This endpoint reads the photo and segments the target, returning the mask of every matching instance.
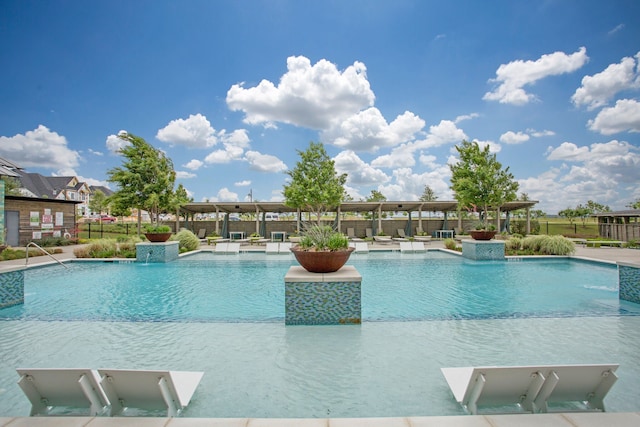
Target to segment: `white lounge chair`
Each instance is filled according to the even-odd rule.
[[[385,244],[389,244],[393,242],[391,237],[387,236],[373,236],[374,241],[380,243]]]
[[[355,254],[356,253],[368,253],[369,251],[368,243],[366,242],[354,242],[353,245]]]
[[[267,244],[266,242],[265,253],[268,254],[277,254],[279,250],[279,243],[275,242],[268,242]]]
[[[109,402],[100,385],[98,373],[94,370],[88,369],[16,369],[20,377],[18,384],[32,404],[30,415],[48,415],[58,407],[81,409],[85,416],[87,411],[90,416],[100,415],[106,412]]]
[[[166,411],[166,416],[173,417],[179,414],[189,403],[204,373],[200,372],[180,371],[121,370],[102,369],[97,371],[101,378],[101,384],[105,394],[111,403],[110,415],[114,416],[121,415],[129,408],[141,409],[147,411]]]
[[[292,243],[290,242],[280,242],[278,245],[278,253],[283,254],[281,253],[289,254],[291,253],[290,248],[291,250]]]
[[[560,366],[469,367],[457,368],[440,368],[456,400],[470,413],[474,415],[478,413],[478,406],[499,406],[514,405],[527,412],[548,412],[548,402],[583,402],[587,410],[604,410],[603,399],[617,379],[615,372],[618,365],[564,365]]]
[[[197,235],[198,239],[202,242],[206,242],[207,241],[206,236],[206,229],[204,228],[200,229],[199,228]]]
[[[355,237],[355,233],[354,228],[347,228],[347,232],[346,234],[348,239],[351,241],[357,242],[358,241],[362,241],[364,240],[360,238],[356,236]]]
[[[237,240],[236,242],[232,242],[228,243],[226,253],[229,254],[238,254],[240,250],[240,247],[241,243],[237,243]]]
[[[400,251],[403,252],[414,252],[414,250],[412,246],[412,242],[408,241],[400,241]]]
[[[228,251],[227,250],[229,243],[227,242],[219,242],[221,243],[216,243],[214,250],[215,253],[219,253],[224,254]]]
[[[424,247],[424,242],[418,241],[413,241],[415,242],[411,242],[412,250],[415,252],[425,252],[426,250],[425,245]]]
[[[395,238],[394,236],[393,240],[402,242],[403,241],[408,241],[407,237],[405,233],[404,229],[397,229],[397,233],[399,237]]]

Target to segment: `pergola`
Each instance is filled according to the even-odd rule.
[[[382,229],[382,213],[403,211],[409,213],[418,212],[419,227],[422,227],[422,212],[442,212],[446,221],[447,213],[458,211],[458,201],[437,201],[395,201],[373,202],[344,202],[334,211],[337,215],[338,229],[340,228],[340,214],[346,212],[370,212],[377,215],[378,223],[378,229]],[[192,202],[181,206],[180,211],[188,215],[211,213],[216,213],[216,232],[219,232],[219,222],[220,214],[243,213],[251,213],[256,214],[256,232],[259,231],[260,213],[297,213],[298,230],[300,226],[301,210],[287,206],[282,202]],[[529,211],[538,201],[513,201],[491,209],[498,213],[498,229],[500,229],[500,217],[499,213],[504,212],[508,213],[515,210],[526,209],[527,213],[527,230],[530,230],[530,218]],[[459,228],[461,228],[461,219],[458,215]]]

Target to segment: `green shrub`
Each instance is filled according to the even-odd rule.
[[[100,239],[94,240],[84,246],[74,249],[74,255],[78,258],[112,258],[116,257],[121,258],[136,258],[136,252],[135,243],[140,242],[140,238],[135,237],[123,242],[118,241],[115,239]]]
[[[446,249],[453,250],[459,250],[459,248],[455,240],[450,238],[448,238],[444,240],[444,245]]]
[[[505,243],[505,248],[508,250],[514,251],[518,251],[522,249],[522,238],[514,236],[513,236],[506,240]]]
[[[182,251],[192,251],[197,250],[200,246],[200,240],[194,233],[186,229],[184,229],[179,232],[171,237],[170,240],[179,242],[179,249]]]
[[[148,233],[168,233],[172,231],[170,227],[167,225],[153,225],[147,224],[149,225],[145,225],[145,232]]]
[[[640,248],[640,241],[632,239],[630,240],[624,244],[624,247],[629,248]]]
[[[550,235],[540,235],[536,236],[530,236],[523,239],[521,247],[522,250],[535,254],[546,255],[572,255],[575,251],[575,244],[570,240],[560,235],[548,236]]]
[[[314,249],[319,251],[328,250],[334,251],[348,248],[348,238],[341,233],[337,232],[330,226],[323,226],[313,225],[305,230],[300,242],[299,243],[300,248],[305,249]]]

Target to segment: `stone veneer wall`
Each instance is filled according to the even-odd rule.
[[[136,261],[140,262],[159,263],[174,261],[178,258],[179,252],[179,243],[176,241],[168,241],[166,242],[157,242],[159,243],[144,242],[136,244]]]
[[[618,262],[619,284],[619,297],[620,299],[640,304],[640,264],[624,263]]]
[[[0,273],[0,309],[3,308],[24,303],[24,269],[22,269]]]
[[[361,277],[353,266],[346,266],[338,272],[323,274],[309,273],[301,267],[290,267],[290,269],[285,278],[285,325],[330,325],[361,324]]]
[[[505,242],[497,240],[479,241],[481,240],[462,240],[462,255],[466,258],[476,260],[505,260]]]

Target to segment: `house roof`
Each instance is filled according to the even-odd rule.
[[[22,170],[21,167],[5,159],[0,157],[0,176],[19,177],[18,171]]]

